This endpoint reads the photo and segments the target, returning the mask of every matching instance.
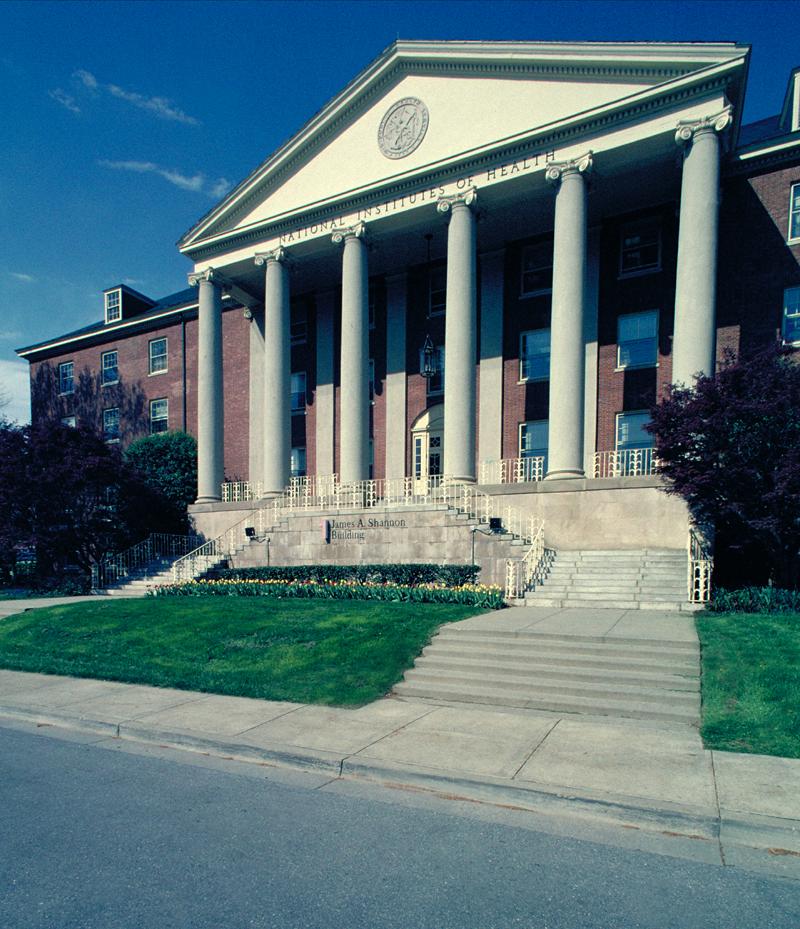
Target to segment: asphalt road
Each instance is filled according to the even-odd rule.
[[[796,929],[800,924],[800,883],[706,863],[541,832],[529,814],[488,815],[388,791],[328,783],[324,776],[307,776],[129,746],[63,740],[12,728],[0,728],[0,928],[5,929],[238,929],[252,926],[273,929],[654,929]]]

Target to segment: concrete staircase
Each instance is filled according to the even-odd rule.
[[[130,574],[118,584],[93,591],[96,595],[120,597],[137,597],[145,595],[149,588],[172,583],[172,565],[175,559],[167,558],[158,558],[141,569]]]
[[[699,679],[699,653],[697,643],[677,640],[526,632],[474,631],[453,626],[444,627],[393,691],[397,696],[422,698],[439,702],[472,703],[570,713],[631,718],[699,726],[700,706]]]
[[[598,550],[562,551],[558,552],[543,583],[525,595],[525,605],[548,607],[580,607],[673,610],[688,610],[695,607],[688,603],[687,580],[687,554],[686,550],[647,549],[604,551]]]

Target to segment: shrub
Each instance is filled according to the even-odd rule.
[[[150,593],[155,596],[239,596],[349,600],[373,600],[394,602],[441,603],[464,604],[486,609],[499,609],[506,606],[501,588],[474,584],[449,587],[434,584],[406,585],[346,581],[328,582],[263,579],[259,580],[221,579],[217,580],[203,580],[155,588]]]
[[[800,612],[800,591],[769,587],[746,587],[741,589],[729,590],[722,588],[715,590],[713,599],[708,605],[707,609],[714,612],[768,613],[795,612]]]
[[[422,584],[431,584],[455,587],[476,583],[480,567],[476,565],[469,565],[412,563],[408,564],[319,565],[287,566],[272,566],[232,569],[220,569],[212,572],[213,577],[223,580],[263,581],[274,580],[293,582],[351,582],[377,584],[393,584],[401,586],[414,586]]]

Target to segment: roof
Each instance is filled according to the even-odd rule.
[[[782,134],[782,130],[780,126],[780,118],[777,114],[746,125],[742,125],[739,132],[738,145],[742,147],[761,142]]]
[[[164,297],[154,302],[150,300],[153,305],[144,312],[112,324],[107,324],[102,320],[61,335],[16,350],[17,354],[23,356],[68,342],[116,331],[123,328],[144,324],[174,310],[197,306],[197,289],[190,287]]]

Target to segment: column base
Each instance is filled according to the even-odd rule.
[[[195,501],[195,505],[197,504],[212,503],[221,502],[221,495],[207,495],[203,496],[199,496]]]
[[[277,490],[263,490],[260,498],[261,500],[270,499],[280,496],[284,493],[284,489]]]
[[[470,476],[447,475],[443,478],[447,484],[473,484],[477,483],[476,477]]]
[[[578,479],[584,479],[586,475],[583,470],[562,470],[558,471],[551,471],[546,474],[544,480]]]

